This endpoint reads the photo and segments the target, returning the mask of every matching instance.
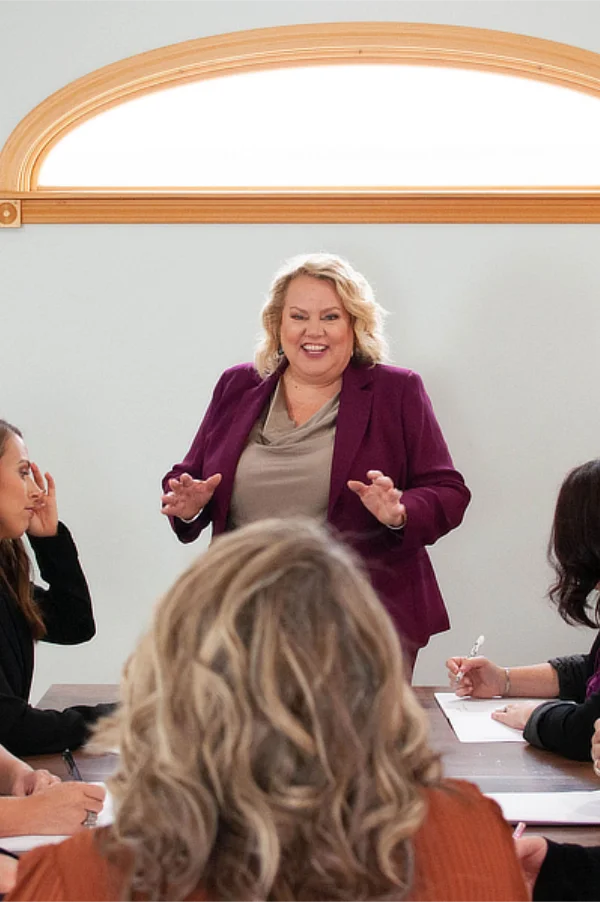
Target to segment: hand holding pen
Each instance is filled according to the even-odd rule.
[[[101,809],[105,791],[102,787],[96,786],[93,784],[85,784],[89,789],[94,791],[91,796],[86,796],[88,807],[85,808],[85,816],[80,822],[81,826],[86,827],[95,827],[97,823],[98,814]],[[83,783],[82,776],[70,750],[66,748],[62,753],[62,757],[66,764],[72,781],[80,783]],[[101,806],[98,809],[98,800]],[[100,789],[100,793],[94,792]]]
[[[474,644],[469,655],[465,657],[451,657],[446,662],[450,685],[458,696],[469,696],[481,698],[492,698],[503,694],[506,681],[506,671],[478,653],[485,638],[481,635]]]

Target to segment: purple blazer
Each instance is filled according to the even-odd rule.
[[[460,524],[471,495],[452,460],[421,378],[412,371],[394,367],[349,364],[343,375],[332,463],[327,520],[360,555],[368,569],[375,588],[399,630],[417,645],[424,646],[431,635],[449,628],[449,620],[426,547]],[[171,518],[172,527],[182,542],[192,542],[210,522],[214,536],[225,531],[237,464],[250,431],[275,388],[284,368],[263,380],[251,364],[241,364],[225,371],[218,381],[209,406],[187,456],[164,477],[163,486],[166,490],[168,479],[186,472],[195,478],[205,478],[219,471],[223,478],[209,504],[194,522],[187,524],[177,518]],[[407,526],[396,532],[379,523],[346,484],[348,479],[366,480],[366,471],[379,468],[403,491],[402,501],[407,509]]]

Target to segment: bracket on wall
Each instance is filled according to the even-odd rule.
[[[7,200],[0,198],[0,228],[18,228],[22,226],[21,209],[21,200],[17,199]]]

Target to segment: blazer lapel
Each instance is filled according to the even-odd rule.
[[[351,465],[363,440],[370,416],[373,396],[372,387],[374,370],[370,367],[350,364],[344,371],[333,453],[328,511],[329,519],[341,493],[346,487]]]

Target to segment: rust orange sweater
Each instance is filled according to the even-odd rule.
[[[510,831],[496,803],[482,796],[477,788],[463,781],[446,780],[442,788],[427,790],[428,815],[414,838],[416,869],[415,880],[409,898],[415,902],[439,900],[445,902],[461,902],[497,900],[527,901],[528,897],[514,849]],[[13,891],[4,897],[8,900],[89,900],[106,902],[122,898],[122,876],[117,868],[106,861],[97,850],[94,840],[95,831],[82,831],[60,844],[41,847],[26,854],[19,863],[17,883]],[[187,898],[191,900],[204,900],[207,896],[200,889]]]

